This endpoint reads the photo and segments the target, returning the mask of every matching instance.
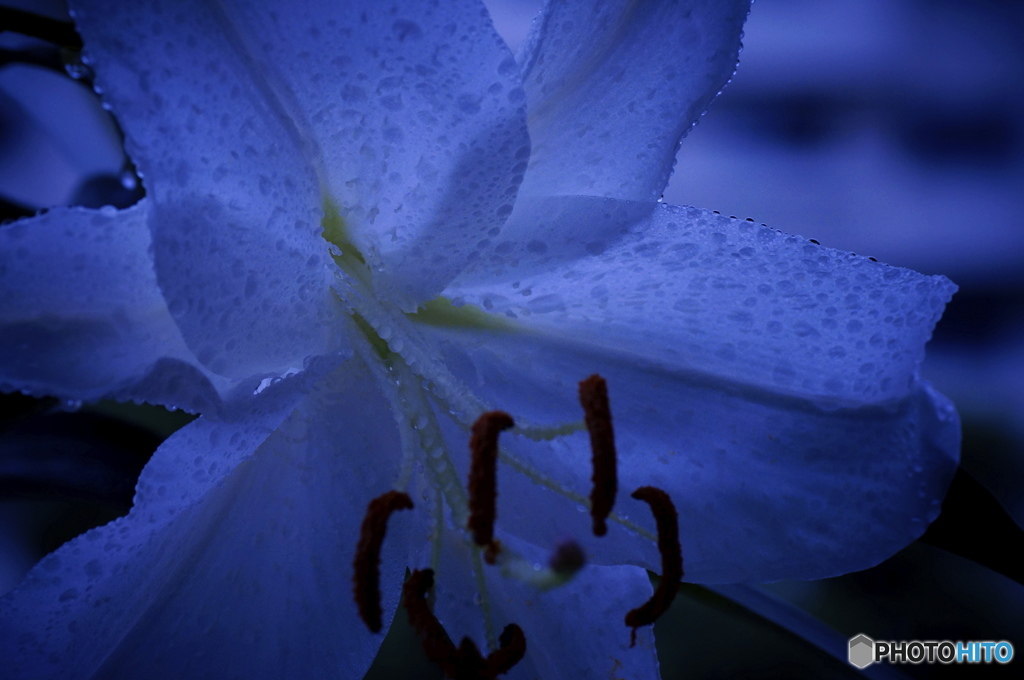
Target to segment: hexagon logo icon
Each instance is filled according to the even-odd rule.
[[[874,641],[870,638],[863,634],[859,634],[849,640],[848,660],[850,664],[860,669],[863,669],[872,663],[874,654]]]

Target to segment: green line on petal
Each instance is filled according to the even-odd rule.
[[[365,319],[357,313],[353,313],[351,316],[356,325],[371,347],[381,360],[387,364],[391,364],[396,357],[391,351],[388,345]]]
[[[369,270],[366,259],[352,241],[347,225],[336,204],[331,199],[324,197],[322,208],[324,213],[321,223],[324,240],[337,247],[337,253],[332,252],[332,257],[337,265],[345,272],[363,283],[368,283]]]
[[[510,320],[491,314],[473,305],[468,304],[457,306],[449,299],[445,297],[438,297],[420,305],[418,311],[407,315],[410,319],[424,324],[442,327],[469,329],[506,331],[520,330],[520,328]]]

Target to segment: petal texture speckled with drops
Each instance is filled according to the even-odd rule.
[[[595,562],[602,564],[636,564],[659,572],[661,562],[653,541],[654,523],[647,508],[627,498],[638,486],[651,485],[666,489],[678,507],[687,581],[716,582],[822,578],[873,566],[922,534],[937,514],[957,464],[960,437],[959,422],[950,402],[920,382],[902,400],[838,408],[642,361],[633,354],[642,338],[615,350],[591,345],[589,333],[570,341],[538,333],[438,328],[435,336],[451,369],[483,398],[532,424],[554,425],[580,422],[582,414],[577,397],[577,381],[595,372],[607,378],[618,453],[619,496],[614,511],[647,533],[646,537],[613,521],[603,539],[592,538],[590,517],[581,506],[591,490],[591,448],[585,430],[543,442],[510,435],[501,441],[508,453],[531,467],[528,477],[508,465],[501,466],[498,512],[508,530],[542,547],[568,536],[578,539]]]
[[[644,217],[643,205],[633,209],[634,223],[622,219],[631,209],[609,200],[605,209],[587,212],[565,211],[535,246],[553,265],[538,272],[535,261],[510,257],[500,251],[507,245],[499,241],[483,272],[454,283],[445,293],[458,303],[470,303],[527,327],[566,338],[585,336],[589,343],[632,353],[639,359],[776,392],[843,404],[859,404],[904,398],[910,391],[933,328],[956,287],[943,276],[927,276],[828,248],[751,222],[732,219],[694,208],[657,205]],[[562,247],[578,250],[585,231],[593,234],[584,256],[558,257]]]
[[[357,677],[369,667],[383,636],[370,634],[358,617],[353,599],[350,567],[358,537],[358,520],[376,489],[387,488],[396,473],[398,444],[390,414],[365,370],[346,363],[292,406],[255,414],[233,425],[201,418],[166,441],[142,474],[131,514],[77,538],[43,560],[22,585],[0,600],[0,650],[11,679],[152,677],[158,668],[161,677],[217,680],[280,677],[322,678]],[[382,570],[383,609],[388,623],[397,606],[409,523],[395,521],[384,547]]]
[[[258,10],[243,3],[227,3],[242,40],[314,153],[321,181],[349,227],[347,236],[378,275],[373,281],[380,294],[408,310],[436,294],[472,257],[480,242],[495,237],[511,210],[530,153],[524,97],[515,60],[491,25],[485,9],[475,0],[453,0],[438,6],[369,1],[325,3],[308,1],[265,3]]]
[[[640,3],[629,0],[552,0],[516,56],[522,67],[529,108],[529,126],[533,150],[521,193],[528,195],[582,194],[638,200],[657,200],[669,180],[679,143],[734,73],[749,2],[736,0],[705,2],[685,0]]]
[[[144,400],[194,412],[212,409],[218,398],[217,390],[228,388],[228,382],[206,373],[186,346],[157,285],[149,251],[151,240],[146,224],[150,203],[146,201],[125,211],[56,208],[40,216],[0,227],[0,353],[5,359],[0,370],[0,388],[79,401],[107,398]]]
[[[705,582],[823,577],[875,564],[921,534],[936,514],[958,459],[959,425],[951,405],[916,376],[926,340],[955,287],[943,277],[930,277],[833,250],[757,225],[689,208],[572,197],[534,201],[530,222],[540,225],[539,241],[500,241],[488,261],[446,290],[457,304],[470,303],[509,323],[503,330],[450,326],[434,329],[450,368],[485,400],[537,424],[578,422],[577,381],[596,372],[609,380],[624,490],[650,483],[668,490],[682,508],[688,579]],[[523,475],[509,475],[513,490],[504,497],[513,514],[536,515],[523,525],[541,546],[564,534],[586,536],[588,517],[571,511],[589,492],[589,444],[583,432],[545,443],[509,438],[508,448],[563,493],[551,493]],[[624,560],[657,569],[658,558],[651,541],[618,527],[615,539],[596,542],[596,558],[607,563]],[[635,522],[651,531],[652,521],[643,514]]]
[[[230,378],[301,369],[306,358],[332,350],[340,340],[332,333],[329,255],[321,234],[322,201],[316,169],[297,129],[285,110],[270,76],[257,67],[238,34],[247,28],[236,24],[220,5],[203,2],[153,2],[132,3],[75,3],[75,20],[97,74],[97,83],[126,132],[126,146],[141,173],[151,203],[149,218],[157,279],[186,342],[200,361],[212,371]]]

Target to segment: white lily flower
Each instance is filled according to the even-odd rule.
[[[651,484],[676,502],[686,581],[727,582],[824,577],[875,565],[920,535],[934,517],[958,461],[959,425],[953,406],[917,375],[925,343],[955,287],[946,279],[894,268],[705,210],[660,204],[678,144],[733,73],[748,2],[551,2],[515,59],[478,2],[152,2],[76,2],[74,15],[106,101],[121,123],[148,196],[128,210],[62,208],[0,228],[0,388],[78,400],[135,399],[203,414],[164,443],[141,475],[131,514],[61,546],[0,602],[0,654],[12,678],[349,678],[366,672],[381,643],[356,614],[350,571],[367,502],[390,489],[407,490],[417,507],[392,518],[381,556],[382,611],[389,626],[407,567],[435,569],[435,612],[450,634],[493,649],[499,627],[513,621],[524,631],[528,652],[507,677],[659,677],[651,628],[641,628],[634,648],[622,616],[652,595],[646,569],[660,569],[654,517],[627,492]],[[516,562],[501,569],[487,565],[465,530],[468,427],[490,408],[509,412],[519,426],[501,440],[496,533]],[[590,449],[575,386],[594,372],[607,378],[615,424],[620,494],[605,537],[593,537],[584,506],[591,482]],[[567,536],[583,546],[589,564],[565,585],[541,593],[521,567],[542,561]]]

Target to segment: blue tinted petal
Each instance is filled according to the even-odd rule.
[[[519,245],[497,242],[485,266],[451,285],[445,294],[457,301],[473,304],[529,328],[565,338],[586,336],[586,342],[682,370],[723,378],[775,392],[844,404],[903,398],[911,391],[926,341],[956,287],[943,276],[926,276],[832,249],[747,221],[739,221],[694,208],[593,200],[597,207],[584,211],[574,210],[581,198],[550,199],[551,222],[536,221],[540,232],[525,251],[505,250]]]
[[[484,6],[475,0],[453,0],[434,7],[425,2],[391,6],[369,0],[331,3],[307,2],[227,3],[225,11],[250,56],[298,130],[324,190],[346,221],[347,235],[376,274],[380,294],[409,309],[437,294],[472,255],[477,243],[496,234],[511,210],[529,153],[525,103],[515,60],[491,25]]]
[[[351,566],[361,519],[370,498],[389,488],[397,473],[397,438],[387,406],[364,370],[346,363],[296,405],[255,414],[233,425],[202,418],[175,434],[157,452],[140,479],[133,511],[126,517],[77,538],[43,560],[19,587],[0,601],[0,653],[11,678],[112,678],[151,677],[157,668],[164,678],[357,678],[368,668],[383,636],[370,634],[358,617],[352,597]],[[387,623],[396,607],[405,564],[407,516],[390,523],[382,561],[383,606]]]
[[[435,575],[435,613],[456,645],[468,635],[482,651],[486,649],[485,616],[480,604],[485,602],[496,635],[510,622],[522,627],[527,646],[526,655],[506,677],[511,679],[609,677],[658,680],[659,676],[653,629],[647,626],[638,630],[636,646],[630,649],[631,629],[624,624],[625,614],[651,597],[652,589],[646,570],[635,567],[587,565],[564,586],[544,591],[515,579],[503,577],[499,567],[486,565],[482,569],[485,586],[483,595],[477,588],[478,579],[470,567],[469,551],[461,540],[448,531],[439,570]],[[517,533],[521,518],[505,518],[498,523],[509,530],[499,532],[500,539],[528,560],[543,564],[549,557],[546,552],[508,535]]]
[[[531,468],[530,479],[507,465],[500,466],[498,517],[507,530],[541,546],[552,546],[567,535],[579,541],[597,564],[635,564],[660,571],[660,559],[653,541],[654,523],[647,506],[627,497],[638,486],[652,485],[665,489],[677,504],[687,582],[759,581],[826,577],[875,565],[918,537],[936,516],[957,464],[960,431],[953,405],[920,382],[901,400],[839,408],[642,361],[627,345],[616,351],[590,347],[584,334],[575,342],[538,334],[438,329],[435,336],[456,373],[487,402],[533,424],[561,424],[581,421],[576,383],[596,371],[608,380],[619,462],[619,492],[614,511],[649,533],[647,539],[613,521],[606,537],[592,537],[590,518],[581,504],[591,491],[590,446],[585,431],[544,442],[508,435],[501,446]],[[536,483],[539,479],[556,487],[557,493]]]
[[[954,286],[942,277],[928,277],[835,251],[758,226],[691,209],[658,206],[627,208],[608,200],[603,209],[564,212],[552,225],[551,247],[529,258],[529,243],[502,268],[494,268],[489,286],[484,271],[474,273],[474,284],[450,288],[454,300],[473,303],[507,325],[500,331],[465,322],[425,331],[440,343],[449,367],[487,403],[536,424],[578,423],[577,382],[595,372],[608,378],[619,448],[621,496],[648,483],[667,489],[680,507],[688,579],[707,582],[821,577],[874,565],[917,537],[936,515],[959,456],[959,424],[952,406],[916,375],[925,343]],[[503,476],[505,513],[525,518],[526,536],[539,545],[550,545],[562,535],[588,536],[590,519],[575,507],[590,491],[590,452],[586,435],[580,432],[545,443],[510,437],[505,446],[538,473],[532,481],[515,472]],[[659,568],[659,559],[651,542],[617,526],[614,536],[592,542],[595,560]],[[650,531],[654,527],[646,509],[626,501],[616,508]],[[576,261],[572,235],[588,231],[599,238],[582,246],[592,251]],[[537,478],[552,482],[559,494],[533,485]]]
[[[510,680],[549,677],[619,677],[640,680],[656,680],[660,678],[653,627],[638,629],[635,647],[630,648],[631,630],[623,623],[626,612],[644,603],[650,596],[652,591],[647,571],[636,567],[623,566],[613,567],[592,565],[584,568],[568,585],[540,594],[526,585],[510,581],[505,582],[506,603],[503,612],[522,627],[527,638],[528,654],[521,665],[507,675]]]
[[[627,0],[578,2],[559,0],[547,4],[544,15],[518,53],[529,105],[529,126],[533,150],[521,193],[531,195],[582,194],[640,200],[657,200],[668,181],[680,141],[733,74],[740,45],[741,30],[750,6],[746,0],[635,3]]]
[[[0,228],[0,352],[4,357],[0,388],[81,401],[103,398],[134,399],[195,411],[206,410],[218,400],[217,391],[229,388],[229,382],[205,372],[186,346],[169,313],[153,272],[146,218],[151,205],[146,201],[125,211],[62,208]]]
[[[235,379],[261,373],[301,369],[306,358],[333,350],[338,342],[332,333],[331,262],[321,232],[322,201],[314,159],[288,111],[273,75],[259,68],[241,37],[248,29],[233,22],[229,12],[209,3],[155,1],[112,5],[100,2],[75,3],[75,18],[105,98],[126,131],[126,147],[138,167],[152,205],[149,217],[157,279],[186,341],[201,362],[216,373]]]
[[[92,92],[81,83],[68,79],[66,74],[40,66],[8,62],[0,72],[0,106],[3,110],[6,139],[17,140],[15,144],[6,143],[0,163],[0,191],[5,199],[24,206],[41,207],[72,202],[84,177],[118,175],[123,164],[123,155],[119,148],[120,136],[108,114],[101,109]],[[63,123],[72,119],[76,126],[69,130]],[[54,116],[57,101],[60,115]]]

